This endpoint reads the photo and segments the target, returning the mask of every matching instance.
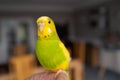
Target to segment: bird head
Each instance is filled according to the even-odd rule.
[[[48,39],[56,36],[57,38],[57,34],[54,22],[51,18],[46,16],[41,16],[43,17],[39,17],[37,20],[38,32],[38,38],[45,39],[43,38]]]

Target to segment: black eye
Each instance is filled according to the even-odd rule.
[[[49,25],[51,22],[52,21],[48,21]]]

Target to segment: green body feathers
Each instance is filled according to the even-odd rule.
[[[36,51],[38,59],[40,62],[42,66],[50,70],[56,71],[56,68],[60,65],[65,61],[67,61],[69,64],[69,60],[67,56],[66,58],[66,56],[63,49],[66,49],[59,45],[62,44],[61,41],[55,40],[37,40],[36,49]],[[68,68],[68,64],[65,65],[67,66],[62,69],[66,69],[65,68],[67,69]]]

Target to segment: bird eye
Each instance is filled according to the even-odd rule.
[[[48,21],[49,25],[51,22],[52,21]]]

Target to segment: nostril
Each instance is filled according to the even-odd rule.
[[[44,24],[45,23],[41,22],[37,24],[41,27],[45,26],[44,25]]]

